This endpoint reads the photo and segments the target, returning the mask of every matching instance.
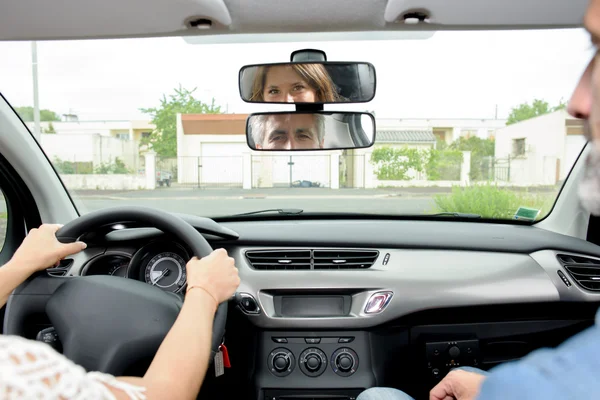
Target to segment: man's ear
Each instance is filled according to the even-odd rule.
[[[262,145],[260,144],[255,144],[255,148],[258,149],[262,149]]]

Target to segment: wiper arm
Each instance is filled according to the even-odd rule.
[[[251,212],[236,214],[232,215],[235,216],[242,216],[259,214],[270,213],[277,213],[281,215],[298,215],[302,213],[304,211],[301,209],[266,209],[264,210],[260,210]]]
[[[481,215],[477,214],[464,213],[456,212],[441,212],[443,213],[430,214],[430,216],[449,216],[459,218],[471,218],[476,219],[481,218]]]

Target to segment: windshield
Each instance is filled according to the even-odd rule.
[[[550,212],[561,187],[585,144],[582,122],[568,116],[564,106],[592,52],[587,34],[582,30],[436,32],[427,38],[323,42],[216,44],[195,44],[182,38],[160,38],[0,43],[3,61],[0,65],[0,90],[38,139],[82,213],[117,205],[143,205],[176,212],[215,217],[266,210],[292,209],[323,213],[336,212],[411,215],[467,213],[487,218],[539,220]],[[292,51],[310,48],[325,50],[329,61],[366,61],[376,66],[377,84],[375,99],[365,104],[325,104],[325,111],[371,111],[376,121],[375,145],[364,149],[286,153],[250,151],[245,136],[246,117],[253,112],[294,110],[292,105],[246,103],[239,98],[238,73],[243,65],[289,61]],[[40,123],[35,122],[37,100]]]

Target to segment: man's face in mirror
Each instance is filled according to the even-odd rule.
[[[268,117],[265,125],[265,130],[262,143],[256,143],[256,149],[279,150],[308,149],[318,149],[323,147],[323,134],[319,135],[317,122],[315,116],[310,114],[282,114],[280,115],[273,115]]]

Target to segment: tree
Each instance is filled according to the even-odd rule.
[[[45,129],[44,133],[49,134],[56,134],[55,128],[54,127],[52,123],[53,122],[49,122],[48,127],[49,128]]]
[[[24,122],[34,122],[34,111],[33,107],[26,106],[24,107],[16,107],[15,110]],[[46,109],[42,109],[40,112],[40,121],[61,121],[60,116],[56,112]]]
[[[495,141],[491,139],[484,139],[475,136],[467,138],[462,137],[455,141],[450,145],[450,149],[460,151],[471,151],[470,172],[470,176],[471,180],[479,180],[484,178],[482,171],[482,166],[486,158],[493,157],[495,154]]]
[[[372,153],[370,161],[376,168],[375,172],[378,180],[410,180],[411,178],[409,171],[420,172],[424,171],[428,156],[427,151],[423,151],[418,149],[406,147],[397,148],[386,146],[374,149]]]
[[[524,103],[512,108],[506,123],[508,125],[553,112],[566,108],[566,103],[561,99],[558,105],[550,107],[548,102],[538,99],[534,99],[531,104],[527,103]]]
[[[214,97],[210,105],[196,99],[193,95],[197,88],[190,90],[183,88],[179,84],[179,88],[173,90],[175,93],[168,96],[164,95],[160,101],[160,106],[153,108],[142,108],[141,111],[151,116],[152,122],[156,127],[154,131],[148,137],[141,140],[140,146],[149,145],[162,158],[177,156],[176,129],[176,116],[178,113],[185,114],[217,114],[222,113],[220,106],[216,106]]]

